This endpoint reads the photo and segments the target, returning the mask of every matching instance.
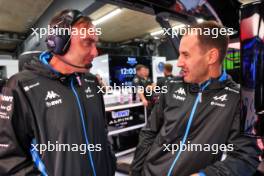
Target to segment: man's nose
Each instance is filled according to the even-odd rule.
[[[183,67],[184,65],[183,60],[181,56],[179,56],[177,64],[177,67]]]

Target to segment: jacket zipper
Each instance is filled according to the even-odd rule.
[[[73,77],[71,80],[71,88],[78,104],[78,107],[80,115],[82,126],[83,132],[84,138],[85,136],[86,145],[89,146],[89,142],[88,137],[86,131],[87,131],[86,128],[84,118],[83,110],[81,106],[80,99],[74,86],[73,81]],[[96,171],[95,169],[93,160],[91,152],[88,149],[88,158],[89,158],[93,173],[94,176],[96,176]]]
[[[171,166],[167,175],[167,176],[171,176],[173,174],[173,170],[182,152],[182,148],[184,144],[185,144],[189,133],[193,118],[194,118],[194,115],[196,111],[198,104],[198,103],[202,101],[201,96],[202,98],[202,93],[206,87],[210,84],[210,80],[208,81],[207,81],[205,85],[200,88],[196,98],[188,121],[184,136],[181,143],[180,144],[180,149],[175,158]]]

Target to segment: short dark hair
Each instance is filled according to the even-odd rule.
[[[59,23],[64,19],[62,18],[65,18],[67,14],[71,12],[74,9],[65,9],[56,14],[54,16],[50,21],[49,25],[52,27],[56,26],[57,25],[59,26],[57,27],[65,28],[70,27],[66,25],[68,24]],[[81,23],[85,23],[92,24],[92,21],[90,17],[86,16],[83,16],[80,18],[73,24],[72,25],[80,24]]]
[[[173,68],[173,66],[171,64],[167,63],[165,64],[164,65],[164,70],[169,71],[167,72],[172,72]]]
[[[141,64],[137,64],[135,68],[136,68],[136,71],[138,71],[143,68],[147,68],[145,65]]]
[[[201,49],[206,50],[206,51],[213,48],[217,48],[219,51],[219,55],[220,63],[222,63],[225,57],[227,50],[228,46],[229,38],[228,34],[222,35],[222,33],[216,37],[211,32],[207,35],[204,35],[204,31],[207,30],[213,31],[212,30],[217,28],[218,34],[220,30],[225,28],[221,25],[215,21],[206,21],[201,23],[192,25],[189,27],[187,28],[194,29],[201,29],[202,32],[201,35],[196,35],[198,36],[198,40],[201,45]]]

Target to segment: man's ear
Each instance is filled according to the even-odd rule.
[[[213,48],[208,51],[209,56],[208,54],[209,60],[208,64],[210,64],[211,65],[216,63],[217,61],[218,63],[219,57],[219,50],[215,48]]]

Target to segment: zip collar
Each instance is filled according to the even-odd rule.
[[[58,71],[52,67],[49,63],[53,55],[50,52],[46,51],[40,54],[39,59],[42,64],[47,70],[48,71],[51,73],[48,75],[55,79],[57,79],[64,84],[65,84],[69,85],[72,79],[74,85],[78,84],[80,86],[82,85],[81,78],[82,78],[84,74],[82,73],[77,73],[77,72],[70,74],[63,74]]]
[[[222,89],[231,81],[231,77],[224,72],[223,72],[220,77],[216,78],[212,78],[206,81],[205,81],[199,85],[200,84],[194,83],[187,83],[187,86],[190,92],[195,93],[203,91],[203,92],[206,91],[213,90]],[[209,81],[211,83],[205,87],[207,88],[203,90],[202,90],[203,88]]]

